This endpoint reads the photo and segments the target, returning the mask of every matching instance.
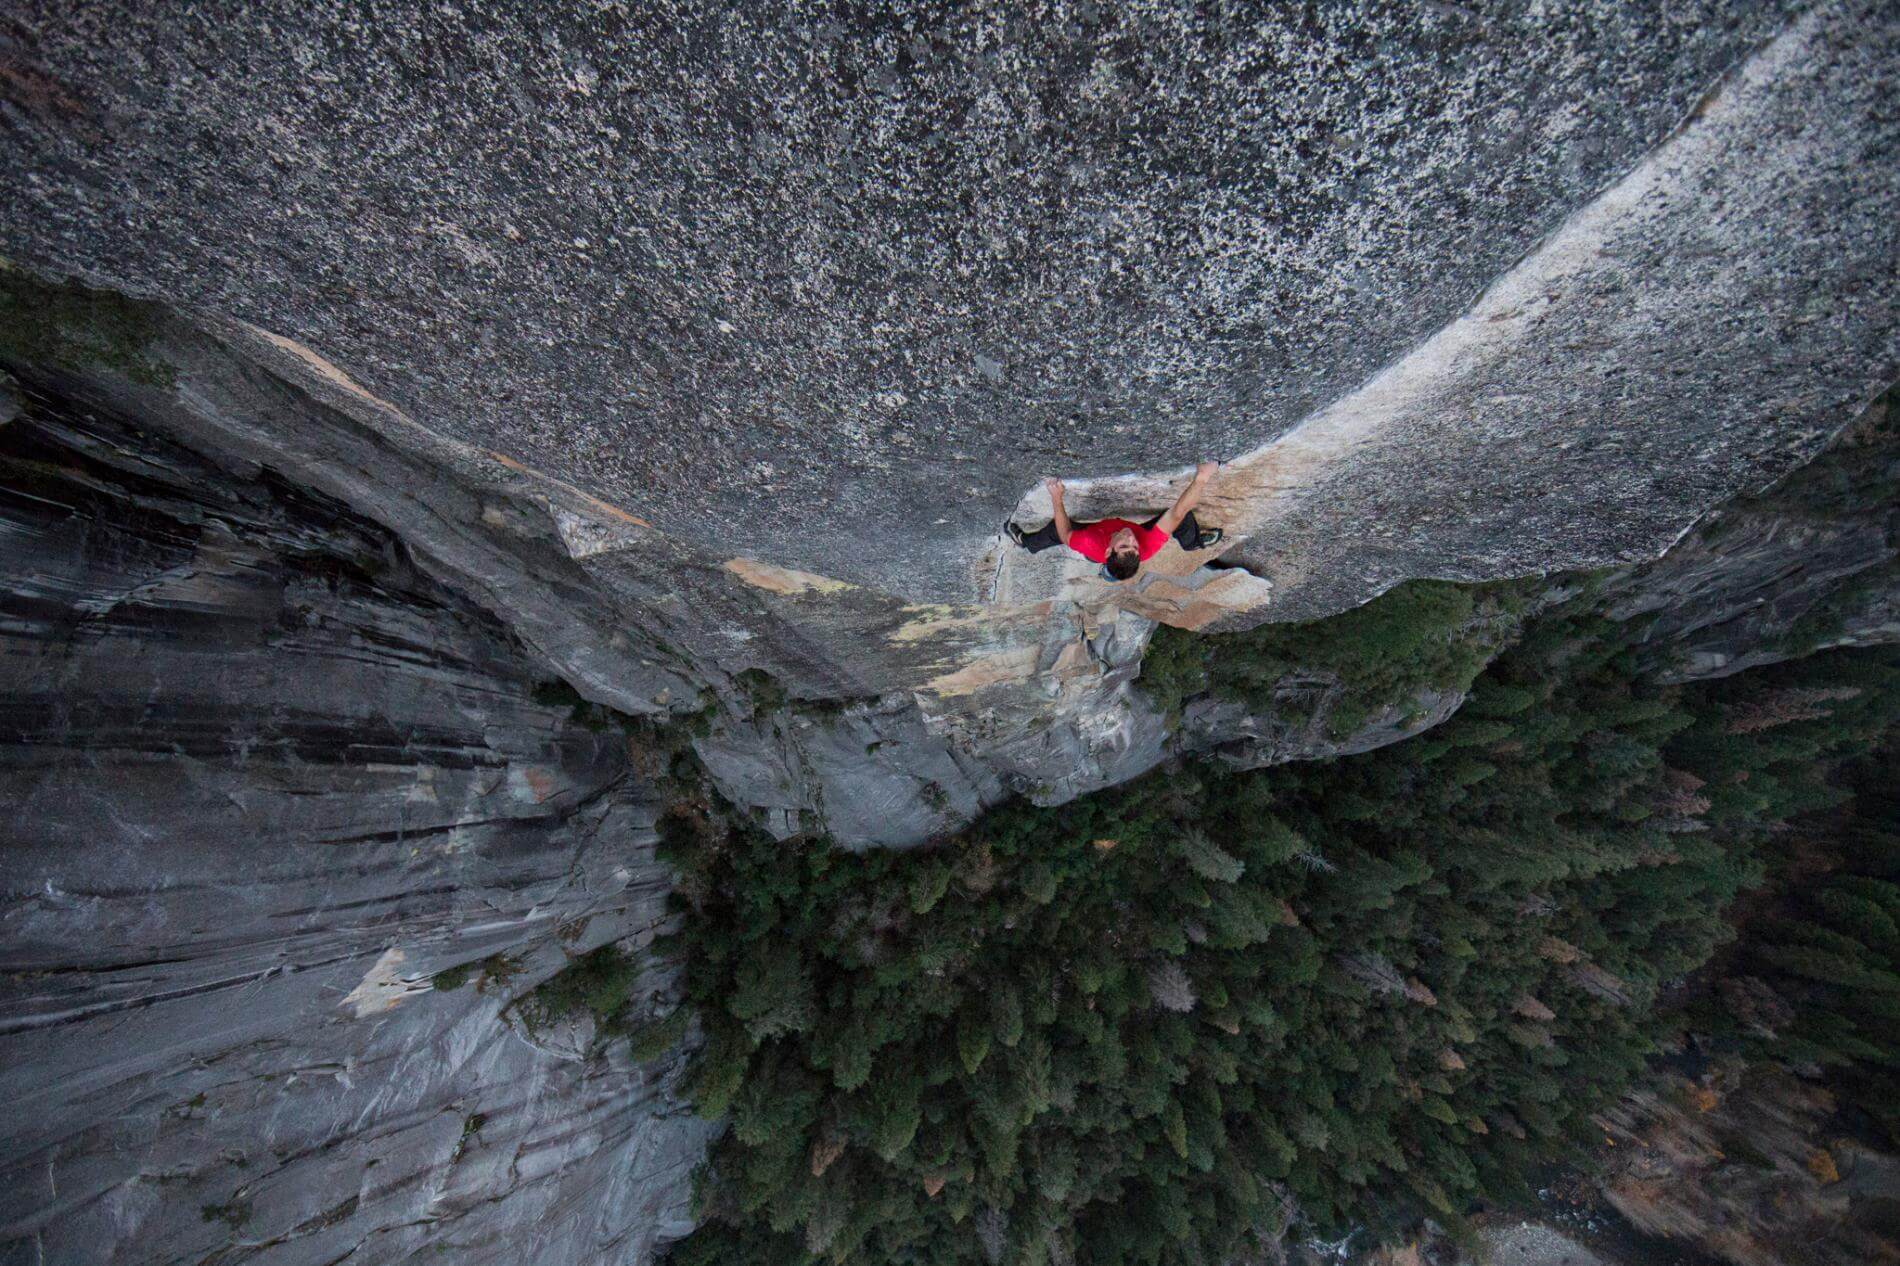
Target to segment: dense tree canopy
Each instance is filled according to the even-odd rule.
[[[666,825],[683,907],[675,944],[705,1041],[689,1085],[700,1112],[732,1121],[700,1178],[701,1230],[674,1250],[675,1262],[1227,1262],[1273,1243],[1295,1218],[1308,1230],[1405,1224],[1426,1213],[1452,1225],[1474,1197],[1511,1198],[1531,1169],[1591,1141],[1590,1111],[1629,1084],[1653,1049],[1658,991],[1705,962],[1730,933],[1724,910],[1763,874],[1762,843],[1781,821],[1839,801],[1826,771],[1880,740],[1900,699],[1892,657],[1838,654],[1708,687],[1660,688],[1636,674],[1626,629],[1575,608],[1546,615],[1479,678],[1459,715],[1426,735],[1362,757],[1249,772],[1189,765],[1055,809],[1008,806],[936,851],[848,854],[820,840],[780,844],[707,815],[681,813]],[[1811,920],[1761,953],[1818,988],[1889,989],[1894,918],[1891,885],[1872,871],[1814,894]],[[1803,1030],[1818,1047],[1860,1052],[1865,1038],[1823,1021]]]
[[[1889,1141],[1900,1141],[1900,780],[1900,745],[1892,737],[1876,754],[1856,766],[1845,783],[1855,799],[1835,813],[1805,820],[1779,847],[1766,851],[1775,880],[1774,899],[1744,925],[1744,944],[1732,956],[1696,1018],[1752,1058],[1825,1068],[1850,1102],[1877,1122]],[[1768,698],[1785,709],[1790,700],[1846,686],[1799,686]]]

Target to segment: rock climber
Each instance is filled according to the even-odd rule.
[[[1134,577],[1141,563],[1160,550],[1172,536],[1186,551],[1207,549],[1222,539],[1221,530],[1201,528],[1193,511],[1219,466],[1218,462],[1201,462],[1188,486],[1167,512],[1141,525],[1116,517],[1082,525],[1071,522],[1064,506],[1064,483],[1054,477],[1044,480],[1052,502],[1053,521],[1034,532],[1026,533],[1012,521],[1007,527],[1014,543],[1034,554],[1062,543],[1090,560],[1102,564],[1102,577],[1114,583]]]

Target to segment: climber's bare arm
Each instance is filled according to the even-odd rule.
[[[1171,535],[1186,517],[1198,504],[1205,488],[1219,468],[1217,462],[1201,462],[1197,468],[1192,480],[1167,513],[1156,522],[1155,529]]]
[[[1053,520],[1059,539],[1064,545],[1068,544],[1073,528],[1073,524],[1068,515],[1064,504],[1064,486],[1059,479],[1047,478],[1045,484],[1051,499]]]

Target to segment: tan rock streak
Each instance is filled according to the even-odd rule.
[[[722,565],[724,569],[755,587],[786,596],[841,593],[856,588],[850,584],[815,574],[782,567],[748,558],[731,558]]]
[[[1239,540],[1238,556],[1278,587],[1272,619],[1310,619],[1360,604],[1406,578],[1486,579],[1656,557],[1709,507],[1806,459],[1890,380],[1900,349],[1892,317],[1893,233],[1874,217],[1893,176],[1866,156],[1891,150],[1897,130],[1877,87],[1900,42],[1900,25],[1867,5],[1832,3],[1811,8],[1733,73],[1673,134],[1488,287],[1474,305],[1362,385],[1224,466],[1207,495],[1203,519]],[[1076,518],[1160,510],[1180,473],[1076,482]],[[1017,602],[1063,582],[1017,551],[1003,553],[994,598]],[[1013,517],[1027,524],[1048,517],[1040,487],[1021,500]],[[1751,401],[1747,414],[1709,407],[1709,400]],[[1778,336],[1802,340],[1799,353],[1776,346]]]

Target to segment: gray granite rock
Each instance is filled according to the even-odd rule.
[[[8,307],[57,309],[62,315],[50,353],[85,363],[62,376],[69,389],[235,471],[274,470],[374,520],[401,539],[419,568],[466,595],[514,634],[550,677],[568,681],[587,698],[634,715],[696,716],[719,789],[736,806],[755,809],[781,834],[807,826],[793,807],[845,845],[920,843],[1015,790],[1060,799],[1125,779],[1161,758],[1161,730],[1151,720],[1140,732],[1127,689],[1153,624],[1088,594],[1007,610],[910,604],[877,591],[752,560],[710,558],[570,486],[428,432],[307,350],[233,323],[191,323],[159,307],[45,286],[17,272],[0,274]],[[810,702],[800,743],[781,743],[778,728],[749,725],[757,683],[785,700]],[[940,785],[945,806],[890,811]],[[96,329],[126,327],[124,346],[94,347]],[[865,748],[880,741],[886,754],[867,762]],[[862,732],[827,737],[835,725]]]
[[[1464,692],[1426,689],[1409,698],[1393,701],[1341,733],[1334,723],[1342,688],[1336,680],[1317,675],[1292,677],[1277,685],[1272,709],[1251,708],[1241,702],[1206,696],[1193,700],[1184,708],[1175,742],[1181,751],[1209,753],[1237,768],[1250,769],[1290,762],[1358,754],[1410,738],[1449,718],[1465,700]]]
[[[1342,739],[1315,706],[1300,724],[1195,706],[1179,735],[1131,686],[1155,618],[1195,629],[1328,614],[1412,575],[1467,578],[1654,557],[1698,514],[1797,465],[1896,372],[1896,15],[1876,3],[1392,7],[1363,3],[1205,20],[1154,4],[1061,6],[1038,20],[906,12],[846,22],[697,2],[631,17],[611,7],[22,4],[0,26],[0,253],[0,443],[0,781],[15,829],[0,857],[0,1080],[5,1102],[0,1261],[639,1262],[686,1227],[685,1177],[709,1133],[671,1095],[679,1056],[642,1069],[583,1032],[526,1033],[507,1002],[595,944],[643,944],[662,922],[656,754],[566,695],[686,726],[721,793],[784,838],[819,830],[848,846],[918,844],[1014,793],[1055,804],[1198,748],[1249,764],[1376,746],[1456,706],[1449,695],[1400,705]],[[1707,669],[1737,665],[1823,600],[1892,557],[1887,526],[1790,527],[1785,513],[1644,581]],[[1209,507],[1232,528],[1222,576],[1175,557],[1120,592],[1071,567],[1015,568],[996,532],[1044,472],[1079,475],[1078,507],[1160,508],[1177,465],[1245,454]],[[1886,636],[1893,591],[1869,585],[1843,637]],[[50,289],[14,266],[163,302]],[[433,973],[475,962],[475,981],[437,992]]]
[[[1891,210],[1900,180],[1900,123],[1886,106],[1900,80],[1900,11],[1890,4],[1821,3],[1803,14],[1714,88],[1672,136],[1559,226],[1452,321],[1354,390],[1232,461],[1213,486],[1202,514],[1235,537],[1225,555],[1273,583],[1272,601],[1214,627],[1317,618],[1353,607],[1405,579],[1428,577],[1471,581],[1640,562],[1655,558],[1707,511],[1736,493],[1758,491],[1811,457],[1900,375],[1900,235]],[[1092,485],[1093,501],[1148,507],[1163,499],[1155,472]]]
[[[1416,573],[1470,577],[1654,555],[1688,518],[1813,451],[1870,378],[1894,372],[1893,233],[1881,194],[1896,163],[1885,99],[1896,29],[1879,6],[1831,3],[1801,14],[1713,7],[1680,24],[1622,10],[1484,18],[1347,9],[1333,20],[1149,40],[1172,20],[1137,9],[974,38],[924,22],[907,35],[695,11],[665,29],[521,9],[468,18],[391,11],[358,26],[263,8],[163,23],[142,9],[88,22],[61,8],[33,12],[11,33],[7,199],[33,198],[35,214],[0,217],[0,238],[16,256],[195,307],[197,317],[158,319],[158,361],[87,363],[93,389],[162,432],[238,467],[270,467],[381,524],[587,697],[635,714],[723,710],[714,754],[723,793],[787,831],[801,809],[846,843],[909,843],[1012,790],[1053,801],[1140,772],[1163,754],[1162,727],[1126,689],[1150,618],[1200,629],[1327,613]],[[1055,455],[1082,471],[1145,468],[1161,434],[1189,453],[1270,439],[1216,491],[1241,570],[1122,587],[1056,572],[1027,589],[998,583],[997,516]],[[766,673],[789,698],[854,704],[801,742],[741,724],[745,672]],[[970,224],[1006,228],[1040,205],[1036,283],[995,262]],[[832,180],[885,180],[889,198],[848,200],[854,233],[799,237],[838,206]],[[863,762],[867,719],[927,740]],[[1029,195],[1070,156],[1113,179]],[[1163,485],[1151,474],[1082,493],[1147,506]],[[1139,268],[1089,235],[1127,215]],[[889,85],[861,58],[901,44],[911,65]],[[36,345],[16,309],[0,339],[30,363]],[[918,271],[889,253],[903,243],[944,257]],[[920,605],[915,596],[995,597],[989,605]],[[1044,127],[999,123],[1034,101]],[[1324,462],[1285,464],[1323,438]],[[1529,250],[1471,309],[1469,295]],[[958,162],[917,165],[953,141]]]
[[[1210,17],[1167,4],[1063,3],[1037,16],[898,7],[881,19],[841,19],[701,0],[638,16],[591,6],[386,4],[358,13],[279,2],[165,6],[25,0],[6,33],[0,249],[16,259],[262,327],[316,349],[426,426],[561,477],[683,538],[924,600],[968,600],[971,568],[1036,475],[1109,476],[1240,454],[1347,395],[1465,311],[1480,292],[1672,134],[1720,78],[1782,29],[1798,6],[1766,0],[1693,0],[1677,5],[1263,7]],[[1730,155],[1734,190],[1679,188],[1666,196],[1702,230],[1679,247],[1639,233],[1613,244],[1621,266],[1570,297],[1578,315],[1545,328],[1546,357],[1479,378],[1447,408],[1460,411],[1553,375],[1551,399],[1512,413],[1589,429],[1538,485],[1570,466],[1654,461],[1626,440],[1636,422],[1739,393],[1711,370],[1666,391],[1635,365],[1669,364],[1694,346],[1660,324],[1618,375],[1591,357],[1626,308],[1613,290],[1665,270],[1711,297],[1694,320],[1729,372],[1759,358],[1758,326],[1796,335],[1772,373],[1807,377],[1835,336],[1891,334],[1891,315],[1860,310],[1884,296],[1880,185],[1894,171],[1890,117],[1803,81],[1803,117],[1769,117],[1755,143],[1812,148],[1828,193],[1789,204],[1799,222],[1766,259],[1741,220],[1772,221],[1745,191],[1784,173],[1741,146]],[[1837,60],[1868,101],[1890,96],[1892,32],[1877,4],[1827,6],[1814,58]],[[1501,434],[1443,462],[1433,488],[1474,459],[1519,464],[1556,436],[1543,427],[1505,457]],[[1409,506],[1363,485],[1315,489],[1389,526]],[[1831,141],[1852,145],[1860,180],[1825,159]],[[1760,436],[1730,444],[1765,462]]]
[[[767,827],[782,838],[805,831],[831,830],[850,844],[915,844],[953,833],[1006,794],[994,771],[969,760],[954,746],[928,733],[917,708],[888,701],[837,709],[786,709],[742,720],[721,721],[694,746],[709,776],[718,786],[749,788],[749,803],[765,811]]]
[[[652,858],[658,797],[631,763],[626,735],[586,729],[534,695],[541,671],[496,621],[419,573],[398,541],[338,505],[263,472],[222,469],[84,405],[66,407],[27,391],[25,412],[0,430],[0,800],[9,810],[0,864],[0,1102],[0,1260],[41,1263],[240,1261],[648,1262],[654,1245],[686,1231],[686,1179],[712,1127],[690,1116],[672,1093],[681,1055],[635,1068],[623,1043],[586,1059],[536,1046],[503,1011],[512,998],[596,943],[646,941],[661,922],[668,875]],[[486,961],[459,990],[432,990],[432,972]],[[669,973],[655,964],[645,987],[665,989]]]
[[[1667,553],[1652,563],[1619,571],[1603,583],[1613,617],[1639,622],[1659,676],[1671,681],[1718,677],[1825,648],[1875,645],[1900,641],[1900,417],[1893,413],[1894,392],[1886,393],[1821,456],[1760,495],[1740,499],[1711,513]]]

